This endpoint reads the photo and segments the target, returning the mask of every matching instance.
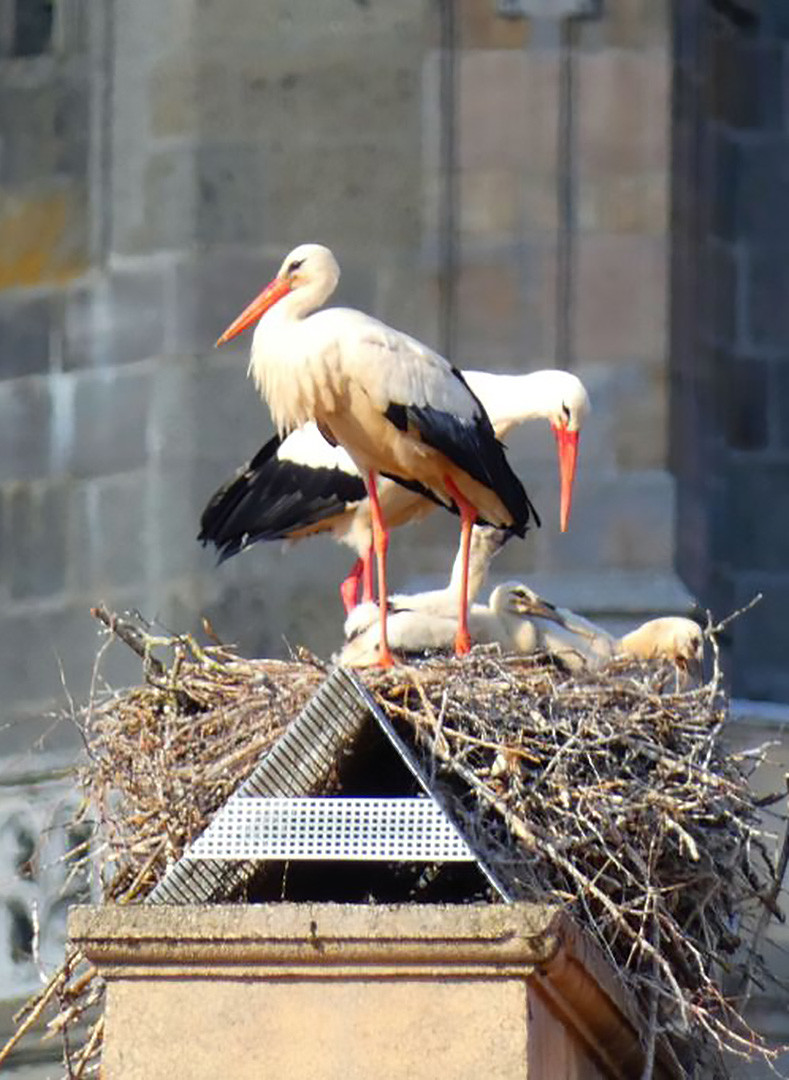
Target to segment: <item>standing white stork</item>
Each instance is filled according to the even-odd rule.
[[[373,539],[378,565],[380,624],[380,663],[386,667],[394,662],[387,644],[386,552],[389,536],[377,497],[377,477],[380,472],[460,512],[464,571],[455,648],[460,655],[471,648],[467,619],[468,550],[472,525],[479,519],[524,535],[534,509],[517,477],[510,468],[483,407],[458,372],[445,359],[412,338],[359,311],[338,308],[315,311],[331,296],[339,279],[339,267],[329,248],[309,243],[296,248],[284,260],[276,276],[217,340],[219,346],[257,320],[248,369],[268,405],[280,436],[314,420],[327,441],[344,446],[364,478],[371,509]]]
[[[365,601],[372,600],[372,513],[363,480],[348,453],[340,446],[331,446],[312,422],[281,439],[275,435],[238,473],[215,492],[202,514],[199,541],[216,545],[222,561],[260,540],[295,539],[327,531],[356,551],[358,558],[340,590],[346,614],[356,605],[360,580]],[[590,409],[589,397],[580,379],[568,371],[548,369],[520,375],[507,375],[463,370],[462,376],[483,405],[498,438],[504,438],[514,426],[530,420],[547,419],[557,442],[560,483],[560,529],[565,532],[570,513],[580,431]],[[382,477],[377,489],[383,515],[390,528],[428,514],[436,504],[417,493]]]

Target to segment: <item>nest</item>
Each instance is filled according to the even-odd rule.
[[[756,801],[748,783],[763,754],[734,755],[720,749],[717,738],[727,715],[716,659],[714,679],[703,687],[682,689],[673,669],[615,664],[598,673],[574,677],[550,664],[479,648],[462,660],[436,658],[363,676],[381,709],[411,740],[474,845],[517,898],[561,904],[595,940],[644,1013],[649,1075],[659,1037],[668,1037],[690,1075],[725,1074],[724,1053],[772,1055],[741,1017],[741,1007],[755,982],[763,977],[757,949],[769,916],[780,915],[776,904],[787,856],[787,842],[776,862],[765,843],[760,821],[765,805],[783,796]],[[88,754],[80,773],[85,815],[95,822],[94,844],[80,856],[99,866],[102,899],[122,903],[142,901],[325,679],[325,666],[305,653],[289,661],[246,661],[225,646],[199,647],[191,638],[154,639],[146,628],[97,613],[145,659],[146,684],[90,704],[80,717]],[[46,987],[19,1013],[15,1036],[0,1053],[0,1062],[51,1006],[50,1030],[62,1035],[68,1077],[97,1074],[103,1022],[98,1014],[103,988],[99,975],[72,949]],[[73,1033],[81,1020],[88,1032],[76,1048]],[[154,655],[162,645],[169,649],[166,662]]]

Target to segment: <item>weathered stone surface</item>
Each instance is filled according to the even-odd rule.
[[[757,129],[761,132],[780,130],[783,124],[786,105],[784,98],[784,52],[777,40],[744,39],[743,35],[716,34],[711,41],[709,114],[731,128]]]
[[[731,344],[740,341],[742,317],[740,298],[743,286],[742,259],[734,246],[710,240],[704,248],[704,261],[700,283],[703,308],[701,313],[701,329],[707,341],[715,344],[722,343]]]
[[[789,463],[783,462],[763,461],[755,468],[747,462],[734,461],[729,467],[729,504],[730,556],[734,565],[742,572],[757,571],[785,572],[787,565],[785,539],[789,530],[789,503],[779,495],[789,486]]]
[[[161,354],[164,349],[168,320],[175,322],[169,285],[176,271],[164,260],[141,259],[113,270],[98,280],[82,283],[66,291],[62,366],[67,370],[89,367],[108,368],[115,365],[148,358]]]
[[[786,664],[786,643],[785,628],[787,604],[789,600],[789,578],[785,574],[785,562],[778,573],[740,575],[736,585],[736,607],[744,606],[760,591],[764,599],[745,615],[734,622],[731,627],[732,640],[731,661],[734,693],[739,696],[746,696],[761,700],[785,701],[789,699],[789,670]]]
[[[52,181],[10,191],[0,203],[0,289],[16,288],[46,284],[62,284],[81,274],[85,268],[88,242],[85,191],[79,183]]]
[[[69,551],[66,541],[70,508],[71,491],[68,482],[37,482],[16,484],[5,493],[3,545],[6,550],[5,572],[8,576],[10,597],[14,600],[54,596],[64,591],[67,579]]]
[[[147,513],[148,475],[145,471],[126,475],[85,480],[73,485],[70,509],[70,528],[67,547],[71,580],[74,588],[92,600],[105,595],[107,590],[138,585],[146,579],[146,540],[151,531]]]
[[[787,246],[777,245],[768,247],[760,245],[751,251],[749,257],[749,271],[747,280],[746,341],[756,350],[763,350],[768,353],[783,352],[789,341],[789,305],[785,302],[789,292],[789,261],[787,257]]]
[[[53,412],[51,388],[44,377],[31,377],[23,379],[0,380],[0,482],[26,480],[46,475],[48,471]]]
[[[739,235],[747,237],[751,243],[763,243],[773,245],[789,243],[789,224],[785,210],[789,196],[789,141],[784,137],[777,136],[771,139],[762,139],[753,144],[746,143],[741,146],[738,176],[737,201],[737,226]]]
[[[668,185],[665,173],[657,172],[653,174],[618,176],[595,179],[584,178],[579,184],[578,199],[578,223],[584,231],[599,231],[611,233],[634,233],[660,236],[665,235],[668,222]]]
[[[667,294],[668,273],[666,240],[662,237],[614,235],[581,235],[577,247],[576,306],[577,314],[576,333],[577,347],[587,360],[626,361],[639,358],[652,359],[663,355],[666,341]]]
[[[60,297],[56,295],[36,296],[31,297],[22,292],[0,298],[0,378],[14,378],[43,373],[48,370],[50,363],[50,351],[53,341],[59,342],[62,305]]]
[[[39,80],[31,83],[4,86],[0,99],[0,128],[5,136],[1,178],[4,185],[17,186],[32,180],[49,177],[56,171],[57,147],[55,136],[55,119],[57,103],[56,88],[51,81],[43,82]]]
[[[769,364],[765,361],[742,359],[729,360],[728,370],[720,376],[725,387],[725,424],[728,443],[732,449],[751,451],[764,449],[770,441],[770,426],[768,412],[768,382]],[[776,396],[780,402],[779,391],[775,387]]]
[[[594,53],[581,54],[578,59],[577,89],[578,111],[578,161],[581,175],[594,177],[667,172],[669,157],[669,111],[670,67],[662,50],[602,50]]]
[[[146,436],[152,374],[150,365],[136,365],[132,368],[96,370],[73,376],[74,385],[73,412],[71,436],[66,452],[69,470],[77,477],[100,476],[137,469],[145,465],[148,454]]]

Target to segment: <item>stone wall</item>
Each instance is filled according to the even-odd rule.
[[[696,0],[676,5],[673,333],[672,353],[673,467],[678,479],[678,561],[683,576],[704,603],[721,613],[743,605],[757,592],[765,594],[760,606],[732,626],[729,653],[734,692],[742,696],[786,701],[789,690],[785,612],[789,586],[786,507],[789,494],[789,367],[789,324],[786,301],[789,246],[789,117],[786,92],[789,33],[789,8],[780,0],[753,5],[720,5]]]
[[[669,41],[666,3],[608,3],[605,20],[576,25],[564,45],[553,24],[503,19],[475,0],[458,4],[450,99],[443,84],[440,9],[416,0],[393,7],[333,0],[317,18],[308,2],[259,5],[249,0],[93,5],[67,0],[57,5],[45,55],[4,60],[0,108],[25,110],[4,144],[4,204],[23,215],[4,250],[10,278],[3,293],[0,417],[2,654],[0,676],[5,710],[34,717],[62,697],[62,678],[77,701],[88,690],[98,638],[87,609],[98,601],[140,611],[174,630],[198,629],[201,612],[247,651],[278,654],[301,641],[325,655],[338,645],[341,619],[335,591],[350,558],[329,540],[310,541],[286,553],[262,546],[218,569],[194,541],[200,511],[211,491],[269,435],[268,417],[244,376],[248,341],[215,352],[211,343],[294,243],[309,238],[331,244],[344,266],[338,301],[363,307],[439,346],[455,342],[454,358],[466,365],[519,371],[560,361],[576,368],[593,393],[594,414],[584,434],[572,532],[559,535],[555,451],[546,427],[511,436],[512,454],[544,516],[544,528],[504,553],[500,574],[529,573],[556,598],[595,610],[645,612],[686,602],[672,575],[673,485],[665,466]],[[412,539],[392,544],[393,580],[399,587],[444,579],[456,541],[456,522],[438,513]],[[571,295],[563,351],[557,344],[557,226],[570,240]],[[453,266],[441,255],[448,168],[456,187]],[[114,647],[106,658],[106,677],[116,685],[139,677],[135,660]],[[559,157],[561,88],[569,72],[572,142],[566,160]],[[572,213],[559,213],[560,173],[572,184]],[[450,165],[440,151],[451,114],[456,136]]]

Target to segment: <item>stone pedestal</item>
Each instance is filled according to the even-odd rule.
[[[535,905],[379,906],[280,904],[186,908],[142,907],[74,908],[70,920],[71,939],[97,964],[108,984],[103,1075],[107,1080],[146,1080],[232,1076],[237,1080],[268,1077],[313,1080],[463,1080],[475,1076],[496,1080],[625,1078],[641,1076],[643,1061],[634,1015],[609,970],[558,909]],[[673,1074],[664,1062],[655,1076]]]

